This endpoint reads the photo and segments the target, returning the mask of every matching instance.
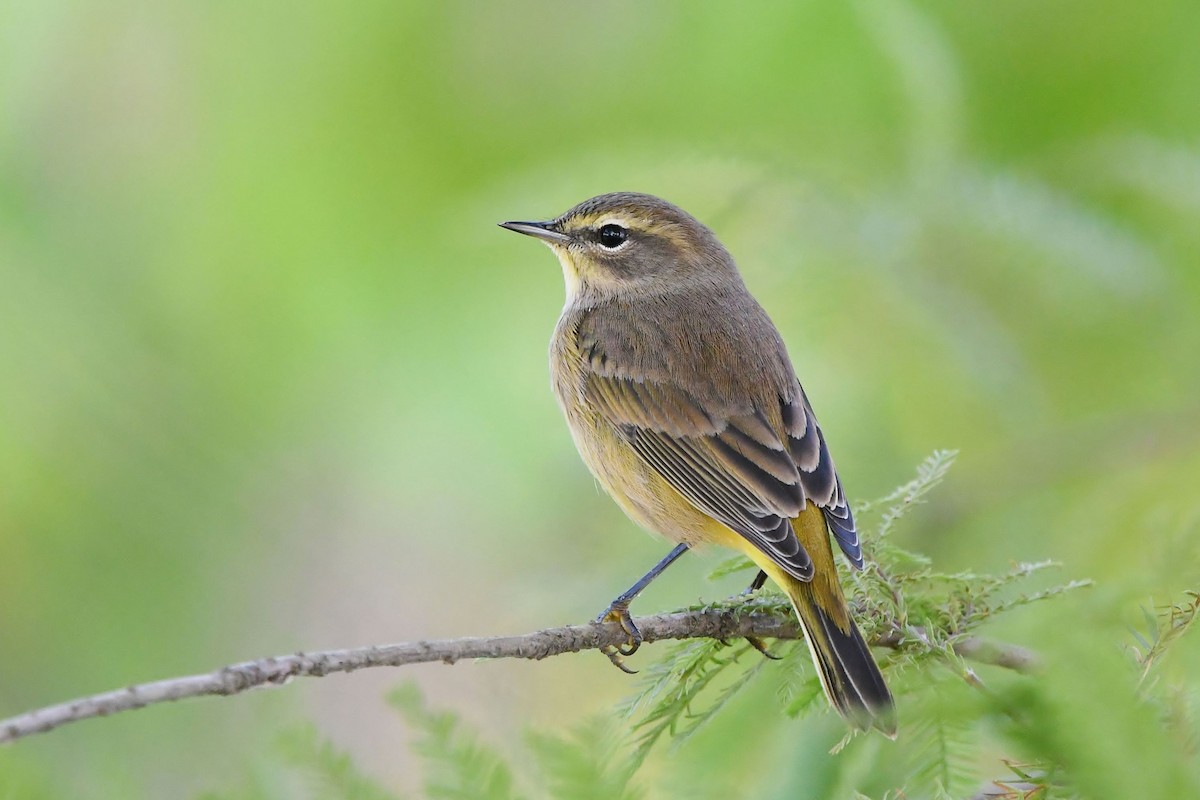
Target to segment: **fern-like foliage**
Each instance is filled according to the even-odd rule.
[[[523,797],[516,789],[510,768],[498,754],[482,744],[474,733],[466,730],[456,715],[429,709],[415,684],[404,684],[389,695],[389,702],[419,735],[413,746],[414,751],[423,757],[426,763],[425,793],[427,797],[439,800],[476,800],[481,797],[499,800],[518,800]]]
[[[1145,684],[1153,669],[1172,644],[1191,628],[1200,614],[1200,591],[1187,591],[1183,601],[1160,609],[1155,613],[1142,609],[1147,625],[1145,632],[1131,631],[1137,643],[1130,648],[1141,670],[1139,685]]]
[[[981,800],[1077,800],[1078,796],[1061,785],[1055,771],[1047,771],[1046,765],[1038,763],[1026,763],[1007,760],[1003,763],[1010,774],[993,780],[975,796]]]
[[[526,796],[517,791],[513,777],[514,772],[499,754],[481,744],[478,735],[468,729],[454,714],[429,710],[416,686],[408,683],[392,693],[389,700],[420,735],[413,749],[425,759],[425,797],[449,800],[513,800]],[[528,777],[527,784],[541,786],[544,792],[538,795],[553,800],[641,800],[643,794],[632,782],[638,765],[627,755],[623,741],[610,718],[592,718],[564,734],[530,733],[526,741],[538,771]]]
[[[208,792],[199,796],[197,800],[402,800],[402,796],[387,790],[367,775],[356,765],[348,754],[321,737],[313,725],[301,725],[284,731],[275,741],[274,758],[261,764],[243,779],[241,785],[218,792]]]
[[[399,800],[399,796],[389,792],[361,773],[353,763],[349,755],[337,749],[329,742],[322,739],[314,727],[307,725],[286,731],[281,735],[278,743],[280,752],[285,762],[297,768],[310,785],[308,796],[333,800]]]
[[[1064,706],[1061,696],[1077,690],[1068,674],[1051,673],[987,685],[956,649],[983,624],[1023,606],[1047,601],[1089,584],[1078,579],[1027,589],[1029,583],[1057,565],[1047,561],[1019,564],[1000,574],[938,572],[928,558],[900,547],[891,537],[901,520],[944,478],[954,461],[954,453],[940,450],[922,464],[914,479],[885,497],[856,508],[870,561],[864,572],[846,572],[846,587],[865,637],[888,646],[879,662],[902,706],[902,734],[895,743],[887,743],[890,768],[872,759],[877,736],[850,732],[831,749],[834,754],[856,747],[860,757],[846,759],[839,786],[858,800],[898,800],[966,798],[1069,800],[1099,796],[1095,789],[1125,779],[1128,786],[1109,796],[1131,796],[1127,787],[1140,785],[1135,763],[1132,776],[1105,770],[1114,757],[1079,766],[1097,746],[1077,724],[1063,723],[1080,705]],[[613,718],[593,718],[562,734],[533,732],[525,740],[530,755],[519,772],[453,714],[429,709],[414,684],[402,686],[389,699],[417,735],[413,748],[424,760],[424,796],[441,800],[545,798],[552,800],[636,800],[664,796],[639,783],[639,771],[655,749],[667,741],[674,750],[721,717],[721,712],[749,685],[773,680],[783,713],[790,717],[830,712],[802,641],[775,642],[769,647],[779,661],[765,660],[747,643],[695,639],[670,645],[657,662],[643,667],[638,691],[620,705]],[[1104,709],[1122,704],[1128,719],[1153,708],[1153,727],[1130,737],[1162,735],[1140,757],[1172,747],[1194,759],[1200,750],[1200,699],[1190,683],[1164,679],[1160,664],[1200,617],[1200,592],[1188,592],[1182,600],[1149,613],[1128,649],[1132,657],[1108,677]],[[359,773],[347,757],[306,728],[290,732],[280,743],[286,764],[300,776],[300,791],[264,790],[270,782],[250,782],[241,792],[209,796],[254,800],[301,796],[355,800],[392,800],[396,798]],[[706,606],[736,613],[791,614],[790,604],[782,594],[767,588]],[[1116,651],[1114,642],[1084,638],[1092,658],[1070,646],[1071,664],[1099,672],[1108,664],[1096,655]],[[1169,790],[1144,796],[1195,796],[1189,770],[1180,768],[1158,781]],[[730,559],[713,571],[717,577],[755,568],[747,559]],[[1022,760],[995,761],[998,734]],[[1157,772],[1168,773],[1169,760],[1160,760]],[[1109,738],[1116,727],[1096,735]]]
[[[618,708],[627,719],[632,719],[634,755],[634,764],[640,766],[654,746],[664,735],[674,737],[676,743],[681,744],[693,735],[721,709],[735,694],[755,677],[763,665],[761,661],[748,668],[700,705],[699,698],[711,684],[752,648],[744,644],[734,647],[716,640],[690,640],[671,646],[664,659],[645,670],[644,689]]]
[[[1019,592],[1016,587],[1057,564],[1050,562],[1020,564],[999,575],[937,572],[928,558],[900,547],[891,537],[899,521],[944,479],[956,458],[954,451],[937,451],[921,464],[914,479],[884,497],[856,508],[867,552],[873,559],[864,571],[845,574],[847,594],[854,598],[855,614],[864,635],[870,640],[890,642],[892,650],[880,665],[889,676],[928,663],[939,663],[970,685],[979,683],[973,668],[955,651],[955,646],[991,618],[1021,606],[1049,599],[1091,583],[1087,581],[1070,581],[1035,591]],[[765,674],[787,673],[780,690],[785,713],[792,717],[828,708],[805,647],[792,642],[775,648],[784,659],[780,669],[774,669],[748,646],[709,641],[691,641],[672,646],[661,661],[645,670],[641,689],[620,708],[633,722],[635,759],[639,764],[664,735],[682,743],[704,725],[742,689]],[[967,767],[974,755],[968,724],[933,716],[917,721],[910,742],[925,766],[912,778],[928,796],[937,791],[957,791],[975,777]],[[708,606],[748,613],[792,614],[789,601],[778,591],[768,589]],[[740,557],[723,562],[710,574],[717,577],[755,568],[750,560]],[[845,747],[856,734],[849,734],[835,750]],[[875,526],[861,524],[875,516]]]
[[[981,782],[978,764],[979,739],[974,724],[976,717],[971,702],[962,702],[961,687],[948,685],[954,677],[941,679],[917,713],[906,722],[904,753],[907,772],[903,788],[910,796],[936,796],[940,793],[952,797],[964,797]]]
[[[528,735],[528,743],[537,760],[549,796],[558,800],[640,800],[645,794],[631,783],[637,766],[625,753],[624,743],[611,719],[597,716],[561,736],[535,732]]]
[[[1124,797],[1135,791],[1139,797],[1191,797],[1200,792],[1200,770],[1197,765],[1200,737],[1200,694],[1193,681],[1170,680],[1161,670],[1165,657],[1192,627],[1200,611],[1200,593],[1188,590],[1180,601],[1160,607],[1154,612],[1143,610],[1145,628],[1131,631],[1136,643],[1127,647],[1132,657],[1124,695],[1112,693],[1094,698],[1094,731],[1082,732],[1059,715],[1050,716],[1063,687],[1032,682],[1013,696],[1000,699],[1000,705],[1010,717],[1015,711],[1022,724],[1015,726],[1011,739],[1037,756],[1019,762],[1005,761],[1011,776],[994,779],[975,797],[993,799],[1079,800],[1099,795]],[[1085,653],[1079,658],[1085,669],[1092,669]],[[1159,763],[1149,763],[1144,753],[1150,752]],[[1133,752],[1129,744],[1146,748],[1143,753]],[[1128,742],[1107,740],[1126,735]],[[1099,756],[1089,762],[1088,756],[1099,751]],[[1104,750],[1111,750],[1115,757],[1108,757]],[[1079,714],[1077,706],[1069,712]]]

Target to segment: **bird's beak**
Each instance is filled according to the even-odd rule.
[[[516,232],[535,237],[552,244],[565,244],[572,240],[570,236],[556,229],[554,221],[540,222],[528,222],[511,221],[499,223],[499,226]]]

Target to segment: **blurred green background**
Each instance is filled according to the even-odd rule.
[[[545,248],[494,227],[502,219],[552,217],[583,198],[610,190],[652,191],[685,207],[716,230],[784,335],[853,498],[875,497],[908,478],[914,465],[937,446],[963,451],[949,484],[903,526],[902,539],[948,568],[1000,569],[1014,560],[1062,559],[1067,577],[1095,577],[1101,586],[1088,598],[1033,608],[999,632],[1044,650],[1099,597],[1138,618],[1137,604],[1165,600],[1200,577],[1200,7],[1194,0],[970,3],[902,0],[748,5],[687,3],[80,3],[15,0],[0,6],[0,717],[70,697],[268,654],[428,637],[523,631],[590,618],[667,549],[636,530],[596,488],[575,453],[548,388],[546,345],[563,298],[559,268]],[[0,751],[0,797],[189,797],[255,776],[278,731],[306,719],[382,783],[406,791],[417,785],[404,726],[380,699],[397,672],[299,682],[284,690],[169,706],[81,724]],[[538,662],[407,669],[436,705],[455,710],[500,742],[535,725],[555,729],[608,709],[632,684],[596,654]],[[761,691],[661,774],[690,774],[689,784],[793,797],[798,774],[822,769],[836,720],[784,721]],[[640,601],[646,613],[739,588],[703,582],[713,554],[682,561]]]

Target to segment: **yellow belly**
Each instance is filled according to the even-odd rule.
[[[674,542],[695,546],[711,542],[731,546],[725,535],[741,539],[736,534],[718,523],[694,506],[651,467],[642,460],[625,441],[603,421],[589,418],[577,409],[567,412],[568,423],[580,455],[600,484],[630,518],[641,526]]]
[[[686,544],[691,547],[711,542],[735,547],[742,537],[714,520],[694,506],[651,467],[644,462],[609,423],[587,404],[582,391],[585,376],[584,357],[575,344],[575,332],[571,322],[564,317],[560,322],[551,344],[550,361],[553,388],[581,457],[600,484],[630,518],[644,528],[673,542]]]

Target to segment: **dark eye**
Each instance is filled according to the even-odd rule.
[[[599,229],[598,234],[598,240],[601,246],[610,249],[615,249],[627,240],[627,230],[619,225],[613,224],[606,224]]]

